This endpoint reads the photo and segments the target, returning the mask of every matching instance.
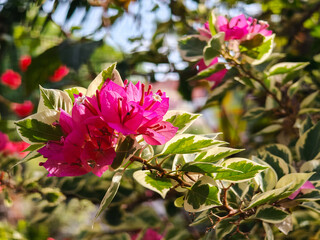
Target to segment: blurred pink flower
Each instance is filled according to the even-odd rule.
[[[29,153],[27,152],[20,152],[26,149],[30,144],[26,143],[22,141],[14,142],[10,141],[7,135],[1,132],[0,133],[0,152],[1,152],[6,155],[10,155],[19,154],[20,157],[24,157]]]
[[[11,106],[12,111],[14,111],[17,116],[21,117],[25,117],[31,114],[33,110],[34,106],[32,102],[29,100],[27,100],[22,103],[12,103]]]
[[[228,21],[228,19],[223,16],[218,16],[217,21],[217,27],[220,32],[225,32],[225,41],[228,41],[233,39],[240,40],[247,40],[252,39],[255,35],[260,34],[264,36],[270,36],[272,33],[272,31],[266,29],[270,26],[267,22],[263,21],[259,21],[256,19],[249,17],[247,20],[246,17],[242,14],[240,15],[235,17]]]
[[[18,88],[21,84],[21,77],[19,73],[12,71],[14,70],[9,69],[2,74],[1,79],[2,83],[7,86],[14,90]]]
[[[19,60],[19,66],[22,72],[23,72],[27,71],[28,67],[31,63],[32,59],[31,56],[27,55],[23,55],[25,56],[21,56]]]
[[[149,228],[150,229],[147,229],[142,239],[140,240],[159,240],[163,239],[163,236],[161,235],[157,232]],[[135,234],[131,236],[131,240],[137,240],[139,236],[139,233],[138,233],[136,234]]]
[[[214,82],[214,84],[213,88],[217,86],[222,80],[227,72],[227,69],[223,69],[219,71],[206,78],[209,81]],[[218,63],[218,59],[217,57],[212,60],[212,62],[207,66],[202,58],[196,65],[198,71],[200,72],[212,66],[217,63]]]
[[[1,132],[0,133],[0,150],[1,152],[4,148],[5,149],[6,146],[9,141],[9,139],[7,135]]]
[[[64,65],[63,65],[59,67],[49,79],[52,82],[58,82],[62,80],[69,72],[69,68],[68,68]]]
[[[288,198],[292,200],[295,199],[300,192],[304,194],[306,192],[303,190],[311,189],[315,189],[315,187],[310,181],[306,181],[300,188],[288,197]]]
[[[225,40],[228,41],[232,39],[241,39],[248,34],[248,24],[246,18],[243,14],[240,15],[233,18],[229,21],[223,16],[218,16],[217,21],[217,26],[219,31],[221,32],[225,32]]]

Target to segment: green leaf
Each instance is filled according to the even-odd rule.
[[[182,135],[177,135],[165,144],[165,146],[163,150],[159,155],[180,154],[185,154],[194,153],[198,152],[203,151],[212,146],[218,144],[222,143],[221,142],[216,140],[196,135],[186,134],[180,134]]]
[[[272,203],[278,200],[283,199],[288,197],[294,192],[300,188],[313,174],[314,173],[291,173],[281,178],[276,185],[276,189],[256,194],[252,199],[247,209],[262,205],[266,203]]]
[[[240,45],[244,47],[249,50],[255,48],[259,47],[264,41],[264,36],[260,34],[258,34],[253,37],[253,38],[249,40],[241,41]]]
[[[274,240],[273,230],[272,230],[271,226],[267,223],[263,222],[263,226],[266,233],[266,235],[265,240]]]
[[[258,184],[262,192],[265,192],[271,190],[275,187],[278,180],[278,177],[276,172],[275,171],[269,164],[254,156],[253,155],[252,159],[254,162],[258,162],[257,163],[268,167],[268,169],[264,170],[265,171],[261,172],[255,176],[255,180]]]
[[[269,205],[264,205],[266,206],[259,207],[254,217],[254,218],[262,220],[262,221],[275,224],[275,223],[279,223],[284,221],[289,214],[290,213],[288,213],[284,211],[279,208]]]
[[[209,28],[212,36],[213,35],[217,34],[217,32],[215,28],[216,20],[215,13],[214,15],[214,10],[212,10],[210,15],[209,16],[209,22],[208,20],[209,24]]]
[[[250,160],[243,158],[232,158],[223,162],[222,165],[226,168],[231,169],[236,171],[232,172],[218,172],[215,178],[216,180],[220,180],[236,182],[245,181],[251,179],[255,177],[255,175],[264,170],[268,168],[267,167],[256,163]]]
[[[166,178],[162,178],[157,175],[156,173],[152,173],[148,170],[140,170],[135,172],[134,172],[133,176],[136,181],[146,188],[147,188],[160,194],[162,198],[166,198],[165,197],[167,193],[173,185],[170,179]]]
[[[223,167],[215,165],[211,163],[197,162],[189,162],[184,165],[179,169],[178,169],[179,171],[188,172],[205,173],[216,173],[222,171],[226,171]]]
[[[226,239],[225,236],[233,232],[236,229],[237,225],[232,222],[235,221],[240,217],[236,216],[232,216],[234,217],[230,217],[219,222],[219,223],[216,227],[216,239]]]
[[[254,119],[258,118],[262,116],[267,112],[265,108],[261,107],[259,107],[251,109],[245,113],[244,118],[247,119]]]
[[[112,170],[113,169],[116,169],[120,167],[120,166],[128,161],[135,153],[141,146],[137,143],[136,139],[129,136],[128,136],[123,139],[119,140],[118,139],[118,143],[116,151],[116,156],[113,161],[111,165]]]
[[[197,61],[201,59],[203,54],[203,50],[207,43],[206,39],[207,38],[199,35],[190,35],[180,39],[178,43],[180,53],[183,59],[190,62]]]
[[[196,114],[185,112],[186,111],[169,110],[166,114],[163,119],[168,122],[172,123],[173,126],[179,128],[177,133],[183,133],[189,127],[201,116],[200,114]]]
[[[108,76],[114,82],[120,86],[124,86],[120,75],[118,71],[115,69],[116,63],[114,63],[109,66],[109,67],[105,69],[101,72],[97,76],[90,84],[87,89],[86,96],[88,96],[90,97],[96,94],[96,90],[100,90],[104,83],[105,83],[106,79],[103,78]],[[110,76],[111,68],[112,69],[112,73]]]
[[[185,198],[184,205],[185,210],[191,212],[197,212],[205,210],[213,207],[214,206],[220,205],[222,204],[220,200],[220,190],[216,185],[213,179],[207,176],[203,176],[194,184],[188,192]]]
[[[220,55],[220,53],[222,45],[224,42],[225,33],[223,32],[219,32],[218,34],[214,35],[208,43],[206,47],[203,49],[203,53],[204,59],[206,65],[209,66],[213,59],[216,57]]]
[[[69,39],[64,41],[58,46],[59,54],[60,58],[62,62],[63,63],[69,67],[72,68],[77,71],[81,66],[81,65],[86,63],[89,61],[90,57],[96,48],[102,45],[103,41],[82,41],[84,40],[78,41],[73,41]]]
[[[320,160],[310,160],[312,161],[304,162],[300,168],[300,172],[304,172],[306,173],[310,172],[314,172],[314,175],[311,176],[309,180],[312,181],[320,181]]]
[[[319,150],[320,148],[320,122],[318,122],[318,123],[307,131],[301,136],[300,137],[296,144],[296,151],[299,159],[302,160],[307,161],[319,158],[320,156]]]
[[[194,161],[201,162],[216,162],[222,159],[237,153],[243,151],[243,149],[233,149],[233,148],[214,146],[216,147],[213,147],[207,151],[205,152],[203,152],[197,155]]]
[[[43,156],[39,153],[35,151],[32,151],[29,153],[22,159],[13,165],[12,168],[14,168],[16,166],[31,160],[34,159],[39,158],[37,157],[41,157]]]
[[[124,171],[120,170],[122,171],[115,172],[110,185],[106,193],[101,202],[98,210],[95,216],[95,219],[97,219],[102,212],[109,206],[116,194],[119,188],[120,184]]]
[[[292,156],[291,152],[288,147],[282,144],[269,144],[260,149],[261,150],[266,151],[275,156],[279,157],[285,161],[286,163],[291,164],[292,162]]]
[[[253,65],[257,65],[262,63],[266,60],[267,60],[270,55],[271,55],[274,45],[274,40],[275,34],[272,35],[268,37],[267,38],[266,36],[263,42],[260,46],[250,49],[244,48],[241,49],[241,52],[245,54],[244,57],[245,60],[249,63]]]
[[[304,202],[301,204],[299,205],[301,206],[312,210],[320,214],[320,204],[316,202],[312,201],[313,202]]]
[[[183,207],[184,200],[184,196],[180,196],[182,197],[178,197],[174,202],[174,205],[177,207]]]
[[[44,143],[50,141],[50,140],[55,141],[60,141],[60,140],[63,135],[62,129],[59,125],[55,126],[47,124],[36,119],[27,118],[22,120],[15,122],[16,123],[18,132],[26,142],[31,143]]]
[[[73,106],[72,101],[68,94],[65,92],[60,90],[50,89],[46,89],[40,86],[40,98],[37,112],[45,111],[48,109],[59,111],[60,111],[61,108],[67,112],[70,113],[72,109]]]
[[[46,145],[44,144],[33,144],[31,145],[22,151],[22,152],[26,152],[33,151],[37,150],[43,147],[44,146]]]
[[[217,63],[215,64],[210,66],[204,70],[201,71],[196,75],[188,79],[188,81],[195,81],[199,80],[204,79],[211,76],[211,75],[220,71],[226,68],[224,63]]]
[[[313,92],[312,94],[310,94],[305,98],[304,98],[300,104],[300,107],[301,109],[306,108],[310,108],[310,105],[315,102],[315,101],[319,94],[319,91],[317,91]]]
[[[86,93],[87,89],[80,87],[72,87],[74,88],[69,88],[64,90],[64,92],[66,92],[69,96],[72,102],[72,106],[74,102],[75,101],[74,94],[79,95],[79,93],[82,93],[84,96]]]
[[[310,63],[306,62],[284,62],[276,64],[270,68],[267,74],[269,75],[267,76],[271,76],[279,74],[285,74],[302,69],[308,65]]]
[[[290,169],[288,164],[281,158],[271,154],[267,152],[260,151],[259,153],[263,161],[264,161],[270,165],[275,171],[277,173],[278,179],[279,179],[290,172]]]
[[[49,49],[37,56],[32,58],[32,62],[28,68],[25,74],[25,80],[26,80],[25,84],[28,95],[40,85],[44,84],[49,78],[49,77],[53,75],[56,69],[58,69],[61,64],[62,64],[60,59],[59,56],[58,47],[56,46],[54,47]]]
[[[305,120],[300,124],[302,125],[298,125],[299,130],[300,134],[301,135],[311,128],[312,126],[313,128],[313,123],[309,115],[308,115]]]

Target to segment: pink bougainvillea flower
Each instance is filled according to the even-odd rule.
[[[145,85],[139,82],[135,85],[130,82],[128,85],[126,80],[124,88],[109,80],[98,93],[97,91],[97,96],[91,101],[103,119],[107,122],[110,127],[125,135],[139,135],[141,133],[147,143],[153,145],[161,145],[167,142],[174,136],[178,129],[170,123],[163,121],[163,117],[169,108],[169,99],[163,91],[159,90],[154,94],[151,90],[151,84],[145,92]]]
[[[264,36],[270,36],[273,32],[267,29],[269,26],[267,22],[261,21],[258,22],[258,20],[250,17],[247,20],[246,17],[242,14],[233,18],[229,21],[224,17],[220,15],[217,19],[217,27],[220,32],[225,32],[225,40],[228,41],[233,39],[238,40],[247,40],[252,39],[255,35],[260,34]]]
[[[225,40],[228,41],[232,39],[241,39],[247,35],[248,33],[248,23],[245,16],[242,14],[233,18],[228,22],[227,18],[223,16],[218,16],[217,21],[217,26],[219,31],[221,32],[225,32]]]
[[[288,197],[288,198],[292,200],[296,198],[300,192],[304,194],[306,192],[305,190],[311,189],[315,189],[315,187],[310,181],[306,181],[300,188]]]
[[[81,97],[77,97],[71,116],[63,110],[61,112],[59,122],[65,136],[61,138],[60,142],[50,141],[45,146],[37,151],[47,159],[47,161],[39,164],[48,170],[48,176],[55,176],[59,177],[68,176],[78,176],[91,172],[100,177],[108,168],[112,163],[115,157],[114,144],[115,144],[113,130],[106,123],[102,121],[100,117],[94,115],[89,108],[85,104],[86,99],[82,100]]]
[[[227,69],[223,69],[219,71],[206,78],[209,81],[214,82],[214,86],[212,87],[216,87],[222,80],[227,72]],[[212,62],[207,66],[202,58],[196,65],[198,71],[200,72],[217,63],[218,63],[218,59],[217,57],[212,60]]]
[[[17,116],[21,117],[25,117],[31,114],[33,110],[34,106],[32,102],[29,100],[27,100],[22,103],[12,103],[11,106],[12,111],[14,111]]]
[[[204,27],[198,28],[198,31],[200,35],[210,39],[212,36],[209,26],[209,23],[207,22],[202,26]]]
[[[21,77],[19,73],[15,72],[12,70],[8,70],[4,72],[1,77],[1,80],[3,84],[8,86],[9,87],[14,90],[18,88],[21,84]]]
[[[163,236],[157,232],[149,228],[150,229],[147,229],[142,239],[140,240],[159,240],[163,239]],[[131,236],[131,240],[137,240],[139,236],[139,233],[138,233],[136,234],[135,234]]]
[[[22,72],[28,71],[27,70],[28,68],[31,63],[32,59],[31,56],[27,55],[23,55],[25,56],[21,56],[21,58],[19,60],[19,66]]]
[[[259,21],[256,19],[250,17],[247,19],[248,23],[248,32],[247,39],[252,39],[255,35],[260,34],[264,36],[268,36],[272,35],[272,31],[267,29],[269,26],[270,25],[266,22],[261,20]],[[256,23],[259,22],[259,24]]]
[[[62,80],[69,72],[69,68],[68,68],[64,65],[63,65],[59,67],[49,79],[52,82],[58,82]]]

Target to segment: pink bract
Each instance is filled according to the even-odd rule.
[[[163,91],[159,90],[154,94],[151,90],[151,84],[146,91],[145,86],[139,82],[135,85],[130,82],[128,85],[126,81],[124,88],[111,81],[109,81],[102,87],[101,91],[97,91],[97,96],[93,99],[92,104],[102,117],[105,122],[112,128],[125,135],[139,135],[141,133],[147,143],[153,145],[162,145],[171,139],[176,133],[178,129],[170,123],[163,121],[163,117],[168,110],[169,106],[169,99]]]
[[[267,22],[261,21],[258,23],[258,20],[250,17],[247,20],[246,17],[242,14],[240,15],[235,17],[228,21],[228,19],[223,16],[219,16],[217,19],[217,27],[220,32],[225,32],[225,40],[228,41],[233,39],[238,40],[247,40],[252,39],[255,35],[260,34],[264,36],[270,36],[273,32],[267,29],[269,26]]]
[[[64,65],[63,65],[59,67],[49,79],[52,82],[58,82],[62,80],[69,72],[69,68],[68,68]]]
[[[161,235],[157,232],[151,229],[147,229],[142,239],[143,240],[159,240],[163,239],[163,236]],[[136,235],[131,236],[131,240],[136,240],[139,236],[139,232],[138,234],[134,234]]]
[[[217,72],[206,78],[209,81],[214,82],[214,86],[212,87],[215,87],[221,82],[228,70],[226,69],[224,69]],[[217,63],[218,63],[218,59],[217,57],[212,60],[212,62],[207,66],[202,58],[196,65],[197,68],[199,72],[203,71],[204,70]]]
[[[288,198],[292,200],[296,198],[300,192],[304,193],[304,190],[311,189],[315,189],[315,187],[310,181],[306,181],[300,188],[288,197]]]

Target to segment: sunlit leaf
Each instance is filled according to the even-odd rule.
[[[272,223],[279,223],[285,220],[289,213],[286,212],[279,208],[269,205],[264,205],[266,206],[259,207],[254,217],[255,218],[259,219],[265,222]]]
[[[167,112],[163,119],[168,122],[172,123],[173,126],[179,128],[177,133],[182,133],[191,126],[196,119],[201,116],[200,114],[196,114],[190,113],[183,111],[171,110]]]

